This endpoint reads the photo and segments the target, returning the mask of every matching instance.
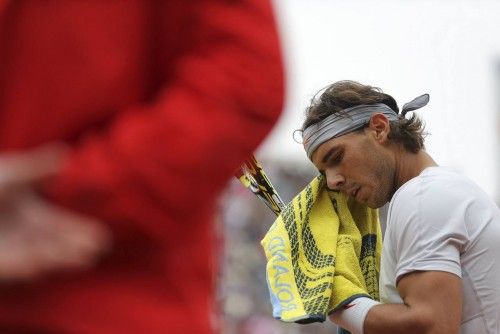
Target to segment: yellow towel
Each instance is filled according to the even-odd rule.
[[[380,226],[378,219],[378,211],[347,199],[343,194],[327,190],[324,184],[324,179],[320,174],[285,207],[262,241],[268,262],[266,267],[267,281],[273,307],[273,317],[288,322],[307,323],[324,321],[329,313],[339,308],[360,296],[367,296],[378,300],[378,282],[382,241]]]

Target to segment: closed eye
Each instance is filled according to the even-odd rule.
[[[336,153],[331,155],[328,160],[327,163],[328,166],[336,166],[341,163],[344,155],[344,151],[342,149],[341,151],[337,151]]]

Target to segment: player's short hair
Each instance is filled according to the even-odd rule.
[[[342,110],[359,105],[366,105],[379,103],[383,103],[399,114],[399,109],[397,103],[393,97],[382,92],[380,88],[364,85],[354,81],[345,80],[334,83],[319,91],[312,99],[310,105],[306,110],[306,117],[302,127],[302,130],[324,119],[330,115],[336,113],[341,114]],[[396,121],[390,121],[390,131],[388,138],[393,141],[402,144],[406,150],[415,153],[424,148],[424,138],[426,134],[424,131],[424,123],[414,112],[409,119],[401,118]]]

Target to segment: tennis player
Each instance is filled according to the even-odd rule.
[[[373,208],[379,208],[389,202],[388,218],[382,255],[380,285],[381,303],[367,298],[358,298],[345,308],[330,315],[332,321],[353,333],[436,333],[491,334],[500,332],[500,210],[489,196],[469,179],[450,168],[439,166],[425,150],[423,122],[414,114],[409,118],[406,113],[424,107],[429,100],[429,95],[423,95],[404,105],[401,113],[394,98],[373,87],[350,81],[341,81],[331,85],[318,97],[314,99],[308,109],[303,127],[304,147],[308,156],[321,173],[326,176],[328,188],[340,191]]]

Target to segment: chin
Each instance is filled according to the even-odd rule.
[[[378,209],[384,206],[387,202],[388,201],[373,199],[368,199],[365,203],[367,207],[374,209]]]
[[[380,209],[378,208],[383,207],[381,206],[376,204],[366,203],[366,206],[372,209]]]

